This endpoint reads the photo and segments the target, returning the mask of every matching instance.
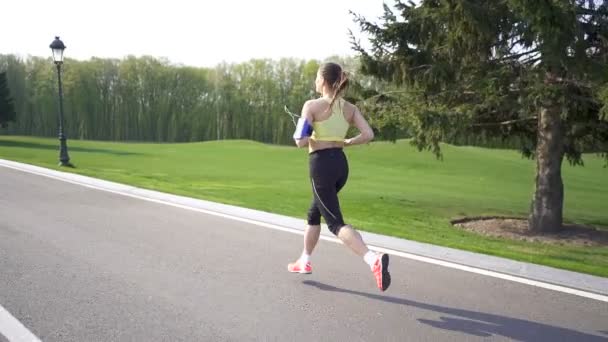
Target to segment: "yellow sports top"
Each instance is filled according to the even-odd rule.
[[[331,109],[331,113],[327,120],[313,122],[313,131],[311,139],[318,141],[337,141],[342,142],[344,139],[350,126],[344,117],[343,110],[345,100],[342,98],[337,98]]]

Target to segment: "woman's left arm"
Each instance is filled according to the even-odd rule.
[[[311,100],[304,103],[302,110],[302,115],[300,120],[306,120],[306,123],[303,123],[303,127],[297,127],[296,130],[301,129],[308,130],[308,127],[312,126],[313,119],[313,115],[311,109]],[[308,146],[309,141],[310,137],[309,135],[299,134],[303,132],[295,132],[299,136],[297,137],[294,136],[295,145],[300,148]]]

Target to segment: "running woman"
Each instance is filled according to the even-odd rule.
[[[304,105],[294,135],[294,141],[298,147],[309,147],[309,167],[313,199],[307,217],[308,224],[304,236],[304,249],[299,259],[288,265],[288,272],[309,274],[313,272],[310,257],[319,239],[322,215],[331,232],[369,265],[375,277],[378,288],[383,292],[389,287],[391,280],[388,269],[389,255],[376,253],[369,250],[359,233],[351,226],[345,223],[339,206],[338,193],[346,183],[349,171],[347,159],[343,151],[343,147],[366,143],[372,140],[374,136],[373,131],[357,107],[341,98],[349,83],[347,75],[338,63],[325,63],[319,68],[315,82],[316,90],[322,97],[307,101]],[[349,139],[345,139],[350,126],[356,127],[361,134]]]

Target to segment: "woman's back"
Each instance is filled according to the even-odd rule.
[[[329,108],[331,99],[320,98],[315,100],[310,101],[310,108],[313,118],[312,124],[314,129],[310,140],[309,149],[310,152],[322,149],[330,148],[343,147],[344,143],[344,139],[353,119],[355,106],[341,98],[336,99],[331,109]]]

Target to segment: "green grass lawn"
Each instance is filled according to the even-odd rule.
[[[418,152],[404,140],[395,144],[382,142],[347,149],[350,166],[349,180],[341,195],[341,205],[346,221],[362,230],[525,261],[608,277],[608,247],[569,247],[487,238],[452,228],[448,221],[457,216],[488,215],[505,215],[526,216],[534,188],[534,161],[523,159],[518,152],[443,145],[444,161],[439,161],[429,152]],[[77,168],[63,170],[150,189],[283,214],[304,219],[311,198],[306,150],[291,147],[268,145],[249,141],[230,141],[176,144],[122,143],[69,140],[70,158]],[[585,156],[585,167],[572,167],[565,163],[563,170],[565,189],[565,221],[608,227],[608,169],[604,168],[604,161],[593,155]],[[58,139],[0,136],[0,158],[8,159],[57,169]]]

